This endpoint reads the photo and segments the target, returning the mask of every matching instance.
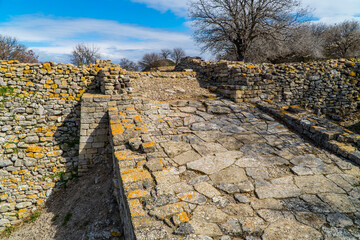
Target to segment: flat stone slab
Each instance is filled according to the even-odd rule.
[[[271,224],[270,225],[265,231],[262,237],[263,240],[318,240],[322,239],[322,234],[318,231],[313,228],[310,227],[300,223],[294,220],[280,220],[276,222]]]
[[[173,158],[173,159],[177,164],[182,165],[183,165],[189,162],[192,162],[199,159],[201,156],[199,154],[192,150],[185,152]]]
[[[241,183],[248,180],[248,177],[247,177],[245,172],[244,169],[240,168],[236,166],[232,166],[228,168],[227,168],[210,175],[210,179],[211,179],[213,183],[218,184],[223,183],[234,184]]]
[[[191,146],[187,143],[181,142],[163,142],[165,143],[161,143],[161,145],[164,149],[165,153],[171,158],[172,158],[184,152],[191,150]]]
[[[313,176],[299,176],[295,177],[295,182],[298,187],[305,193],[313,194],[322,193],[345,193],[345,191],[339,187],[334,183],[322,175],[315,175]]]
[[[187,163],[187,168],[192,170],[196,170],[206,174],[213,174],[219,171],[232,165],[236,160],[242,156],[243,155],[239,152],[235,151],[220,153],[215,154],[215,156],[207,156],[193,162]]]

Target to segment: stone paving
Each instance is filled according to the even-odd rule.
[[[347,160],[340,158],[308,142],[250,104],[236,104],[230,101],[216,98],[209,98],[201,100],[149,103],[143,112],[134,109],[118,110],[117,114],[127,121],[133,117],[134,126],[140,122],[138,115],[141,115],[141,124],[147,128],[128,142],[129,147],[116,147],[123,184],[128,200],[137,239],[189,239],[216,240],[245,239],[249,240],[308,239],[360,239],[360,167]]]

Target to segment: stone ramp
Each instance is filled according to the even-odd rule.
[[[142,99],[133,105],[119,105],[109,111],[116,172],[115,178],[118,199],[124,219],[125,239],[132,239],[311,239],[358,239],[360,235],[360,170],[358,166],[311,144],[250,104],[236,104],[227,100],[213,98],[199,100],[150,103]]]

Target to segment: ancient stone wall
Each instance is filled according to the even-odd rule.
[[[176,70],[193,69],[198,73],[200,78],[205,81],[210,88],[218,93],[238,102],[246,101],[273,100],[291,105],[297,104],[314,109],[319,109],[326,113],[345,114],[352,112],[358,111],[360,99],[360,61],[357,59],[351,59],[347,60],[343,59],[302,63],[280,64],[246,64],[242,62],[237,62],[221,61],[217,63],[203,61],[198,58],[185,58]]]
[[[77,169],[80,165],[83,170],[90,161],[83,162],[79,161],[80,119],[80,102],[82,95],[86,92],[94,92],[99,91],[99,81],[103,78],[97,74],[108,62],[99,62],[95,65],[79,67],[69,64],[59,64],[53,63],[21,64],[15,61],[0,61],[0,188],[0,230],[9,224],[16,224],[31,213],[36,207],[41,206],[51,194],[54,188],[63,186],[67,180],[77,174]],[[83,128],[87,127],[84,121]]]

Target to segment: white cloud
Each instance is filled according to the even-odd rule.
[[[345,20],[356,20],[360,21],[360,4],[359,0],[302,0],[303,6],[308,6],[312,9],[315,17],[319,18],[321,22],[328,23],[336,23],[341,22]]]
[[[163,48],[169,48],[180,47],[184,48],[189,55],[198,55],[199,51],[190,36],[185,33],[142,27],[134,25],[124,24],[115,21],[84,18],[71,19],[67,18],[58,18],[26,16],[21,16],[4,23],[0,23],[0,34],[14,36],[36,51],[41,55],[41,60],[53,60],[52,55],[59,59],[66,61],[73,48],[77,43],[82,42],[94,44],[100,48],[103,56],[118,61],[120,58],[125,57],[136,60],[140,59],[143,54],[150,51],[158,51]]]
[[[320,19],[321,22],[329,23],[333,23],[340,22],[346,20],[360,20],[360,0],[301,0],[304,6],[309,6],[314,12],[314,16]],[[165,0],[131,0],[134,2],[145,3],[148,7],[156,9],[163,12],[169,10],[180,16],[187,16],[187,9],[189,0],[177,0],[173,1]]]
[[[173,12],[177,15],[183,17],[187,15],[187,4],[190,0],[172,0],[174,1],[168,0],[131,0],[131,1],[145,4],[150,8],[151,8],[164,12],[169,10]]]

